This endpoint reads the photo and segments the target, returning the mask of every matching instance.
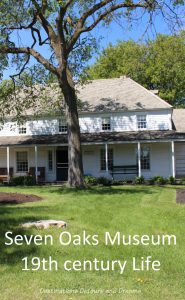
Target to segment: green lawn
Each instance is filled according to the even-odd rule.
[[[55,299],[105,299],[109,298],[122,299],[185,299],[185,205],[177,205],[175,199],[175,187],[159,187],[126,186],[122,187],[93,188],[83,191],[70,190],[66,188],[54,187],[22,188],[1,187],[0,191],[30,193],[43,197],[43,201],[18,205],[0,205],[0,241],[1,249],[0,256],[1,260],[0,271],[0,298],[5,300],[40,299],[46,300]],[[92,260],[96,258],[102,260],[113,260],[117,259],[130,261],[133,256],[138,258],[151,255],[155,259],[160,259],[162,269],[158,272],[150,271],[133,271],[129,266],[121,276],[117,270],[107,272],[89,271],[64,271],[61,266],[67,260]],[[73,234],[81,234],[84,230],[91,234],[99,234],[100,246],[63,246],[57,242],[61,229],[54,228],[46,230],[22,229],[18,225],[23,222],[41,219],[62,219],[68,223],[68,231]],[[175,234],[177,238],[177,246],[104,246],[103,241],[103,235],[105,231],[115,232],[120,230],[124,235],[145,234]],[[49,245],[35,246],[36,245],[10,246],[4,246],[5,239],[4,235],[6,231],[12,231],[16,234],[52,234],[55,242],[53,246]],[[59,271],[22,271],[22,258],[27,256],[32,257],[48,258],[50,256],[59,262]],[[109,297],[105,294],[100,295],[76,294],[42,293],[42,289],[86,289],[114,290],[121,288],[127,290],[126,294],[116,294]]]

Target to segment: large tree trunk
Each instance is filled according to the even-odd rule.
[[[65,109],[68,128],[68,161],[69,165],[68,172],[68,183],[70,187],[84,187],[83,172],[82,155],[80,137],[80,131],[78,115],[77,104],[77,99],[72,79],[67,75],[67,70],[63,71],[59,80],[59,83],[62,90],[63,96],[64,94]]]

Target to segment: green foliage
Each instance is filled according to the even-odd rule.
[[[10,184],[14,186],[20,186],[18,185],[23,186],[24,184],[24,176],[16,176],[18,177],[13,177],[11,180]]]
[[[149,41],[145,44],[140,44],[132,41],[122,42],[120,40],[116,46],[110,44],[101,54],[96,63],[87,70],[90,77],[90,79],[119,77],[125,75],[135,80],[149,89],[155,89],[159,90],[159,96],[173,105],[180,106],[185,106],[184,102],[185,88],[185,31],[183,31],[177,35],[172,36],[164,35],[158,35],[155,41]]]
[[[36,181],[34,176],[16,176],[18,177],[14,177],[11,179],[11,183],[10,184],[14,186],[32,186],[36,184]]]
[[[97,184],[97,178],[96,178],[92,176],[88,175],[89,176],[84,176],[84,180],[86,185],[91,185],[92,186]]]
[[[119,186],[127,184],[127,181],[125,180],[112,180],[112,185],[117,186]]]
[[[98,185],[99,184],[100,184],[104,186],[110,186],[112,184],[112,180],[109,179],[105,177],[101,177],[97,178]]]
[[[179,183],[182,185],[185,185],[185,177],[181,178]]]
[[[173,185],[177,182],[176,181],[174,177],[172,176],[171,176],[167,178],[167,183]]]
[[[24,179],[24,185],[27,186],[31,186],[36,185],[36,181],[35,176],[25,176]]]
[[[142,176],[138,176],[134,178],[134,184],[144,184],[145,182],[145,178]]]
[[[153,179],[154,184],[159,185],[163,185],[167,183],[167,179],[161,176],[154,176]]]

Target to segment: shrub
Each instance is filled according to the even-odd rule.
[[[35,176],[25,176],[24,179],[24,185],[29,186],[31,186],[36,185],[36,181]]]
[[[144,184],[145,180],[143,176],[137,176],[135,177],[133,182],[135,183],[133,184]]]
[[[154,183],[158,185],[163,185],[167,183],[167,181],[164,177],[160,176],[155,176],[154,178],[153,176]]]
[[[151,178],[147,180],[147,183],[150,185],[154,185],[155,181],[154,178]]]
[[[185,177],[181,178],[179,183],[182,185],[185,185]]]
[[[169,176],[171,177],[168,177],[167,182],[169,184],[174,185],[176,182],[175,178],[173,176]]]
[[[24,176],[19,176],[17,177],[13,177],[11,180],[11,185],[16,185],[14,186],[20,185],[24,185]]]
[[[113,185],[117,186],[126,184],[128,183],[124,180],[112,180],[112,185]]]
[[[92,176],[88,175],[89,176],[84,176],[84,180],[87,185],[96,185],[97,183],[97,178],[96,178]]]
[[[21,185],[21,186],[25,185],[27,186],[31,186],[36,184],[36,181],[34,176],[16,176],[18,177],[14,177],[11,179],[11,183],[9,184],[16,186]]]
[[[97,178],[98,185],[99,184],[101,184],[105,186],[110,186],[112,184],[112,180],[109,179],[105,177],[101,177]]]

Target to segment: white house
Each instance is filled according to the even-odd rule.
[[[112,176],[112,170],[117,170],[117,174],[113,174],[115,179],[131,179],[137,175],[149,178],[157,175],[179,177],[185,176],[185,123],[184,119],[185,109],[173,109],[173,107],[153,93],[129,78],[121,77],[122,78],[93,80],[84,86],[78,88],[79,108],[79,119],[81,131],[81,136],[84,171],[84,175],[103,176]],[[9,117],[0,128],[0,178],[30,174],[35,174],[38,181],[54,182],[67,180],[68,159],[67,150],[67,126],[64,117],[58,112],[54,115],[42,114],[35,116],[36,106],[32,109],[25,112],[27,117],[25,124],[19,125]]]

